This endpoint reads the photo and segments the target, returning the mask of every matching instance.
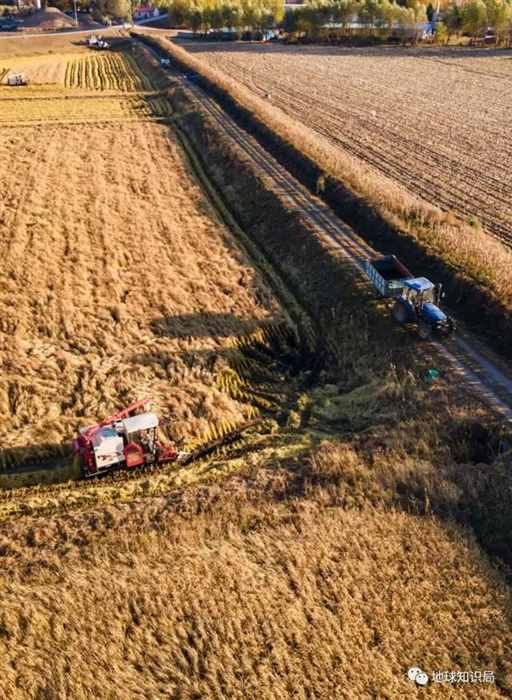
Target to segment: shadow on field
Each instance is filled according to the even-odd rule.
[[[182,338],[193,337],[222,337],[241,336],[261,328],[269,328],[277,319],[272,318],[263,320],[239,318],[230,314],[212,313],[184,314],[163,317],[152,321],[151,326],[155,335],[162,337]]]

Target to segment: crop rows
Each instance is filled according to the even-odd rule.
[[[153,89],[152,81],[140,71],[134,59],[128,55],[109,52],[108,53],[96,54],[69,61],[67,65],[64,82],[67,88],[80,88],[92,90],[112,90],[128,92],[149,91]]]
[[[214,65],[316,133],[320,142],[327,140],[333,150],[333,156],[347,154],[427,201],[470,220],[476,219],[497,238],[510,242],[512,238],[512,179],[512,133],[509,116],[512,105],[508,56],[488,54],[475,56],[469,51],[455,54],[447,50],[440,59],[427,52],[405,54],[398,50],[373,50],[329,49],[314,47],[268,47],[263,51],[240,49],[235,46],[210,47],[186,45],[209,64]]]
[[[139,96],[129,97],[109,97],[95,99],[72,97],[65,99],[36,99],[11,99],[3,101],[0,117],[0,124],[4,125],[37,122],[113,121],[132,119],[149,119],[169,116],[169,106],[165,98],[157,96],[143,97]]]

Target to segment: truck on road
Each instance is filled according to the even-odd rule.
[[[434,334],[449,336],[455,329],[455,323],[453,319],[442,311],[440,307],[443,295],[441,284],[435,284],[425,277],[414,277],[410,271],[392,254],[378,259],[370,260],[365,260],[363,264],[365,272],[372,283],[382,297],[394,299],[392,314],[396,321],[402,325],[415,324],[420,338],[428,339]]]

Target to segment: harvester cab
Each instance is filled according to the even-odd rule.
[[[159,422],[157,415],[151,412],[137,412],[148,404],[148,399],[131,404],[128,408],[95,425],[82,429],[74,444],[74,449],[79,458],[83,477],[90,477],[118,468],[131,468],[174,461],[179,457],[175,447],[159,442],[157,433]]]
[[[455,324],[453,319],[445,314],[440,307],[442,297],[443,299],[442,284],[435,285],[426,277],[404,279],[400,295],[396,299],[393,309],[393,315],[400,324],[411,323],[417,323],[419,336],[423,339],[429,339],[433,332],[443,335],[449,335],[455,330]]]
[[[12,86],[24,86],[28,84],[28,81],[24,73],[11,73],[7,78],[7,85]]]

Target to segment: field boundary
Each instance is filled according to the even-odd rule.
[[[265,253],[245,232],[238,222],[222,196],[222,192],[207,175],[205,165],[200,153],[195,147],[178,121],[174,119],[173,127],[187,159],[200,186],[207,196],[216,212],[233,235],[239,245],[266,279],[280,300],[289,318],[289,322],[294,326],[307,329],[308,335],[313,333],[314,321],[301,305],[299,301],[286,284],[282,276],[268,258]]]
[[[420,212],[416,212],[417,220],[400,221],[392,212],[386,212],[382,204],[376,205],[327,171],[323,165],[302,151],[299,147],[266,123],[263,117],[242,104],[227,86],[218,83],[201,70],[201,62],[167,40],[134,32],[133,36],[172,60],[182,71],[195,73],[194,81],[216,100],[238,125],[249,133],[285,168],[315,195],[320,197],[336,214],[377,250],[384,253],[394,252],[417,274],[427,275],[443,283],[448,296],[448,304],[458,318],[469,325],[472,331],[484,337],[490,346],[508,359],[512,359],[512,310],[507,303],[498,297],[483,269],[470,271],[445,258],[435,250],[433,245],[414,232],[414,228],[421,229],[426,224]],[[500,245],[489,236],[489,244]]]

